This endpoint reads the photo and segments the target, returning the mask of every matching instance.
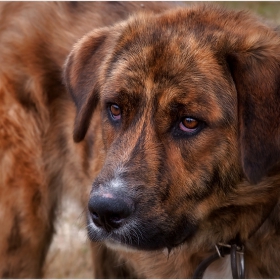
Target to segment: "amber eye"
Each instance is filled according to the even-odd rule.
[[[110,109],[112,116],[115,120],[119,120],[121,117],[121,111],[120,107],[116,104],[112,104],[110,107]]]
[[[199,121],[191,117],[187,117],[183,118],[179,125],[180,129],[186,132],[191,132],[197,129],[200,123]]]

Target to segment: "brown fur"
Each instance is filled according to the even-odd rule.
[[[156,11],[162,9],[163,4],[147,3],[143,6],[138,3],[104,3],[100,2],[84,3],[71,2],[67,3],[57,3],[11,2],[9,3],[0,3],[0,58],[1,63],[0,78],[0,219],[2,226],[0,237],[0,277],[9,278],[28,278],[41,277],[43,264],[54,230],[54,222],[57,206],[60,202],[61,190],[72,191],[76,197],[81,197],[81,187],[85,189],[83,193],[87,197],[86,189],[90,184],[94,168],[98,169],[98,164],[90,168],[88,157],[90,140],[77,145],[72,142],[72,131],[75,114],[75,108],[62,83],[62,66],[74,43],[86,33],[92,29],[101,26],[110,25],[119,20],[128,17],[133,11],[150,9]]]
[[[202,6],[188,9],[179,8],[159,15],[140,15],[114,26],[94,30],[80,40],[74,47],[67,61],[65,71],[65,83],[77,106],[77,114],[74,131],[74,140],[80,142],[88,132],[96,131],[89,124],[97,126],[96,115],[101,114],[103,142],[92,146],[95,152],[104,144],[104,165],[93,182],[89,203],[88,225],[90,238],[94,241],[101,241],[119,251],[119,255],[131,265],[140,277],[182,278],[191,277],[195,268],[203,258],[215,251],[215,244],[219,242],[227,243],[237,237],[245,244],[246,277],[279,277],[278,255],[279,231],[279,166],[280,70],[280,38],[277,32],[257,19],[243,12],[237,13]],[[193,134],[182,133],[181,122],[187,116],[201,120],[199,130]],[[208,272],[210,276],[223,277],[231,276],[216,265]],[[110,112],[111,104],[117,104],[121,111],[121,119],[116,121]],[[171,251],[169,258],[162,252],[165,248]],[[128,216],[117,217],[129,212]]]
[[[144,8],[138,3],[17,3],[1,3],[0,16],[1,67],[0,72],[0,173],[0,220],[4,226],[0,236],[0,276],[7,278],[40,277],[42,265],[54,230],[53,224],[62,189],[72,193],[86,204],[91,183],[96,179],[93,190],[99,193],[101,185],[111,179],[117,166],[126,167],[125,182],[129,187],[121,194],[137,202],[140,210],[135,215],[145,230],[130,234],[132,239],[138,237],[142,247],[150,247],[151,239],[158,247],[153,251],[130,251],[122,250],[115,252],[93,243],[93,251],[97,277],[141,277],[164,278],[191,277],[194,269],[202,259],[212,253],[216,242],[227,242],[238,234],[246,246],[247,277],[280,277],[279,264],[279,206],[278,202],[280,178],[278,174],[279,144],[279,90],[280,38],[272,29],[250,15],[207,8],[179,9],[158,16],[143,14],[117,24],[131,13],[141,10],[159,12],[167,7],[168,3],[145,3]],[[203,120],[207,125],[198,134],[187,139],[174,128],[186,113]],[[121,104],[123,121],[119,127],[111,124],[106,111],[106,101]],[[64,76],[71,97],[67,94],[61,79],[63,64],[74,43],[80,38],[67,60]],[[171,250],[168,258],[162,250],[165,246]],[[71,137],[74,124],[74,140],[81,143],[74,144]],[[74,99],[78,114],[75,120]],[[165,235],[167,240],[158,241]]]

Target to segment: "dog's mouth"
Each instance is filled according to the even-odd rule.
[[[94,242],[103,242],[110,247],[114,249],[131,250],[144,250],[148,251],[161,250],[165,248],[169,250],[179,246],[191,237],[195,233],[196,227],[190,224],[188,224],[185,228],[179,227],[174,231],[170,232],[166,227],[161,228],[157,221],[152,222],[150,221],[131,219],[127,221],[118,228],[109,228],[98,226],[93,220],[92,215],[88,212],[87,222],[88,238]]]

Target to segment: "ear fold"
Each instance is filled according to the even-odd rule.
[[[83,37],[74,47],[67,59],[64,69],[64,81],[67,89],[74,101],[77,108],[77,114],[74,127],[74,133],[73,137],[75,142],[80,142],[84,138],[90,124],[91,117],[99,101],[100,81],[100,72],[102,63],[108,51],[108,39],[109,29],[103,28],[94,31],[91,33]]]
[[[261,44],[250,51],[238,52],[229,55],[229,63],[238,94],[239,139],[241,150],[241,158],[244,172],[250,182],[257,183],[280,161],[280,38],[271,38]]]

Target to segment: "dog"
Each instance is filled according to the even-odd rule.
[[[0,4],[0,62],[0,98],[1,204],[0,219],[3,224],[0,240],[0,277],[5,278],[42,278],[42,268],[55,228],[55,220],[62,195],[66,192],[88,206],[87,216],[89,236],[92,241],[93,257],[96,278],[178,278],[192,277],[199,263],[215,253],[215,245],[237,241],[244,246],[246,277],[279,277],[278,259],[279,229],[279,107],[279,57],[280,51],[279,30],[243,12],[230,12],[212,7],[172,8],[176,3],[65,2],[57,3],[29,3],[12,2]],[[228,256],[213,263],[206,271],[205,277],[231,277]]]
[[[91,139],[92,154],[100,169],[93,181],[88,204],[88,236],[94,242],[100,242],[118,253],[119,258],[131,268],[138,277],[159,278],[191,278],[199,264],[213,254],[216,246],[238,247],[245,260],[245,271],[231,271],[228,261],[233,261],[234,256],[222,258],[206,271],[205,277],[226,278],[244,275],[251,278],[280,278],[279,257],[280,232],[279,227],[279,194],[280,176],[279,172],[280,134],[280,37],[277,29],[244,12],[226,11],[216,7],[200,6],[188,8],[179,8],[152,15],[141,14],[109,27],[94,29],[77,42],[67,59],[64,71],[64,80],[68,91],[74,100],[77,110],[74,128],[74,141],[79,142],[86,137]]]

